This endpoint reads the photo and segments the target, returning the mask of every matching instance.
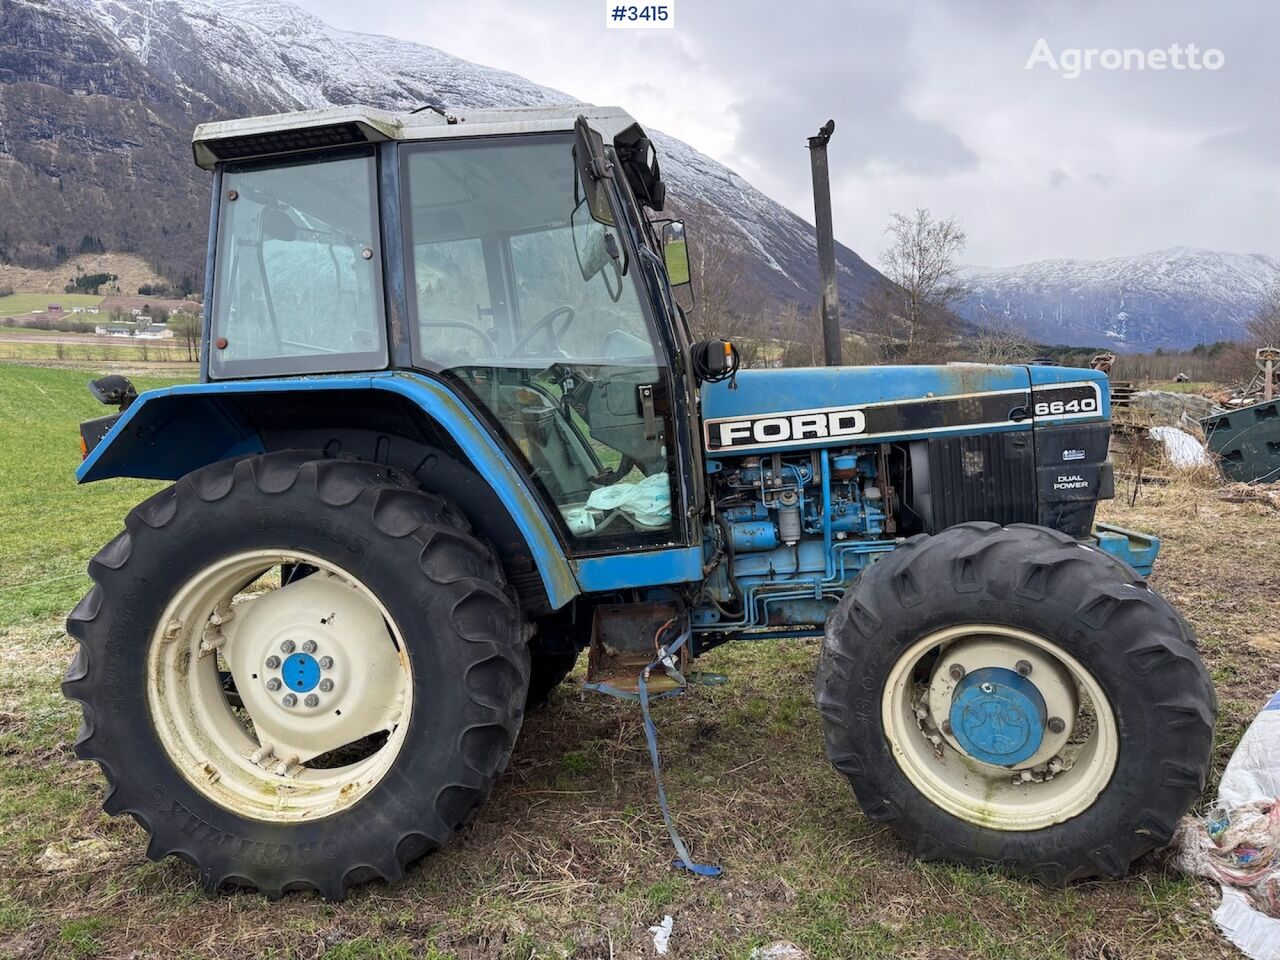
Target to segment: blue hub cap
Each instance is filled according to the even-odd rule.
[[[284,686],[288,691],[303,693],[308,692],[317,686],[320,680],[320,668],[315,658],[306,653],[296,653],[286,658],[281,667],[281,673]]]
[[[1010,669],[987,667],[966,674],[955,686],[949,718],[953,735],[966,752],[980,761],[1001,766],[1012,766],[1027,760],[1037,752],[1043,739],[1046,721],[1046,708],[1043,698],[1033,682]]]

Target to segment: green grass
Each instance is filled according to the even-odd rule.
[[[157,487],[156,483],[128,480],[77,486],[73,474],[80,461],[78,423],[113,412],[92,399],[85,385],[95,374],[91,371],[47,369],[0,364],[0,490],[5,491],[0,498],[0,630],[64,615],[87,588],[84,566],[89,556],[117,530],[127,510]],[[133,380],[140,390],[179,381],[140,377]]]
[[[102,949],[99,935],[108,925],[106,920],[100,917],[88,917],[67,922],[60,931],[59,940],[68,947],[73,955],[84,957],[98,956]]]
[[[1188,393],[1202,393],[1215,389],[1219,385],[1209,382],[1202,382],[1194,381],[1178,382],[1170,380],[1157,382],[1147,385],[1143,385],[1142,389],[1171,392]]]
[[[187,352],[185,345],[176,339],[145,341],[104,337],[94,343],[27,342],[7,340],[2,336],[4,328],[0,328],[0,360],[27,362],[56,361],[72,361],[84,363],[105,362],[186,362]]]
[[[91,319],[84,322],[90,325],[88,330],[80,331],[75,331],[44,329],[32,327],[0,326],[0,337],[6,334],[18,334],[55,337],[73,335],[85,335],[93,333]],[[81,317],[77,316],[75,320],[80,321]]]
[[[0,317],[13,316],[47,310],[49,304],[59,304],[62,308],[62,313],[72,317],[72,307],[87,307],[98,306],[104,298],[99,295],[39,293],[16,293],[0,297]],[[55,313],[48,316],[61,316]],[[73,315],[78,318],[85,315]]]

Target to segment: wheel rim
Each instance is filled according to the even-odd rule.
[[[403,744],[412,706],[412,671],[398,627],[372,591],[347,571],[317,556],[294,551],[252,551],[225,558],[192,577],[174,596],[150,640],[147,662],[148,702],[153,726],[170,759],[189,783],[215,803],[241,816],[264,821],[293,822],[324,818],[363,799],[390,769]],[[305,577],[289,579],[289,571],[309,570]]]
[[[1118,757],[1118,728],[1111,704],[1094,676],[1061,647],[1034,633],[997,625],[973,624],[944,629],[921,639],[896,660],[882,696],[882,720],[894,759],[911,782],[932,803],[966,822],[998,830],[1023,831],[1044,828],[1079,815],[1095,802],[1112,778]]]

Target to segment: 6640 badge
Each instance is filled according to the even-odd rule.
[[[1031,411],[1034,418],[1058,418],[1069,419],[1098,416],[1102,409],[1101,391],[1096,382],[1087,382],[1033,389]]]

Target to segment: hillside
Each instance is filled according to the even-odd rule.
[[[962,277],[969,294],[956,308],[965,318],[978,323],[994,317],[1010,320],[1044,343],[1107,344],[1125,352],[1177,348],[1241,337],[1244,325],[1280,283],[1280,261],[1260,254],[1244,255],[1181,247],[1141,255],[1100,260],[1049,260],[1001,268],[967,267]]]
[[[174,280],[202,273],[209,178],[190,163],[189,137],[196,123],[206,120],[357,102],[392,109],[414,108],[428,102],[452,106],[524,105],[590,99],[590,90],[572,96],[435,49],[391,38],[342,32],[282,0],[0,0],[0,211],[0,261],[47,267],[79,252],[136,252]],[[742,299],[814,302],[818,297],[812,227],[725,167],[680,141],[655,133],[674,207],[709,212],[693,235],[714,236],[731,247],[743,263]],[[884,279],[852,251],[840,246],[841,292],[851,302],[862,302]]]
[[[137,254],[78,254],[52,268],[36,268],[0,263],[0,288],[9,287],[19,290],[56,296],[64,294],[65,287],[79,275],[110,274],[119,277],[116,284],[104,287],[100,292],[104,295],[113,291],[113,287],[124,293],[133,293],[142,285],[163,283],[163,278]]]

